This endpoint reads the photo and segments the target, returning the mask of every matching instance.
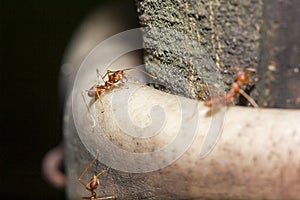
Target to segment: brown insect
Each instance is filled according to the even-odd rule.
[[[97,200],[118,199],[117,198],[115,195],[106,197],[97,197],[97,195],[95,191],[97,188],[99,184],[99,177],[107,171],[108,171],[110,167],[108,167],[100,172],[96,175],[93,176],[88,183],[84,183],[82,180],[83,177],[87,172],[94,162],[95,162],[99,155],[99,152],[97,151],[95,158],[92,160],[79,177],[78,180],[85,188],[87,190],[92,193],[90,197],[82,197],[82,199]]]
[[[141,72],[155,79],[157,78],[151,74],[144,71],[140,69],[132,67],[133,68],[128,68],[120,70],[113,71],[111,70],[107,70],[105,74],[102,77],[98,69],[97,70],[97,76],[99,80],[101,78],[104,83],[105,84],[96,84],[93,86],[88,90],[87,89],[88,96],[94,98],[95,100],[99,99],[99,101],[102,107],[103,108],[101,112],[103,113],[104,111],[103,102],[102,104],[101,95],[105,92],[111,90],[118,85],[117,84],[117,83],[127,81],[127,77],[126,76],[125,71],[132,70],[136,70]],[[88,109],[89,111],[89,107],[87,105]],[[86,102],[85,97],[84,100]],[[107,80],[104,79],[107,78]]]
[[[257,72],[254,68],[245,68],[243,69],[234,69],[232,70],[236,71],[235,80],[231,85],[230,91],[226,93],[227,94],[223,97],[209,97],[205,102],[205,106],[212,107],[213,105],[217,105],[222,102],[224,102],[227,104],[232,101],[240,95],[244,96],[255,108],[259,107],[255,101],[242,89],[242,86],[246,86],[251,84],[252,82],[250,79],[251,76]]]

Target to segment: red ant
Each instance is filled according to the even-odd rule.
[[[118,199],[117,198],[115,195],[106,197],[97,197],[97,195],[95,191],[93,190],[96,190],[99,184],[99,176],[100,176],[104,173],[109,170],[110,167],[108,167],[100,172],[96,175],[93,176],[88,183],[84,183],[82,180],[82,178],[87,172],[94,162],[95,162],[99,155],[99,152],[97,151],[95,158],[92,160],[79,177],[78,180],[85,188],[87,190],[91,192],[91,196],[89,197],[82,197],[82,199],[97,200]]]
[[[211,97],[206,100],[205,102],[205,106],[210,107],[212,107],[215,103],[215,105],[225,101],[227,105],[227,103],[234,100],[236,98],[241,94],[242,95],[256,108],[258,108],[259,107],[253,99],[245,92],[241,88],[242,86],[251,84],[251,82],[249,79],[252,75],[256,73],[256,70],[253,68],[246,68],[244,69],[235,69],[236,73],[234,82],[232,82],[230,91],[226,93],[225,97],[215,98]]]
[[[96,84],[93,86],[88,90],[87,91],[89,97],[91,97],[95,98],[95,100],[99,99],[99,101],[103,109],[101,112],[102,114],[104,111],[104,109],[103,104],[101,99],[101,95],[106,91],[112,90],[115,86],[116,87],[118,82],[124,82],[124,80],[125,78],[127,82],[127,78],[125,72],[125,71],[132,70],[136,70],[141,72],[155,79],[157,78],[151,74],[144,71],[140,69],[131,67],[133,68],[128,68],[120,70],[113,71],[111,70],[106,70],[106,72],[102,77],[98,69],[96,70],[98,79],[101,79],[99,78],[100,76],[104,83],[105,84]],[[106,76],[108,80],[106,82],[105,80]],[[84,99],[85,103],[87,104],[85,98]],[[88,111],[89,111],[89,107],[87,105]]]

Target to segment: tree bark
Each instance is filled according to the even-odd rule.
[[[294,108],[300,108],[300,71],[300,42],[299,38],[300,26],[300,21],[296,19],[300,14],[300,2],[296,0],[289,0],[285,1],[277,0],[264,0],[264,18],[262,29],[261,51],[260,56],[261,61],[258,69],[261,79],[257,84],[258,92],[260,96],[259,100],[259,104],[265,107]]]
[[[147,49],[145,55],[145,62],[147,70],[156,75],[163,85],[167,87],[173,93],[192,98],[198,97],[199,93],[201,94],[200,98],[204,99],[210,94],[200,91],[208,89],[201,86],[208,85],[213,88],[217,82],[217,89],[222,89],[228,91],[230,84],[235,78],[229,68],[244,67],[258,67],[260,31],[263,7],[262,0],[240,1],[236,0],[230,1],[226,1],[214,0],[210,1],[188,0],[179,0],[153,1],[143,0],[137,1],[139,17],[142,25],[152,27],[157,27],[159,31],[163,28],[172,29],[185,36],[184,40],[172,49],[164,49],[167,44],[174,40],[172,34],[162,34],[155,31],[147,32],[144,38],[145,46],[158,43],[157,48]],[[191,41],[195,41],[198,45],[194,45]],[[179,48],[181,51],[180,55],[177,53]]]

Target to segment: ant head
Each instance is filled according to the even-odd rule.
[[[243,71],[238,71],[236,74],[236,80],[242,82],[244,82],[248,79],[249,75],[247,77],[247,74]]]
[[[119,80],[117,81],[122,80],[123,80],[125,76],[124,70],[119,70],[115,72],[115,80]]]
[[[119,70],[118,73],[120,75],[124,75],[124,70]]]
[[[237,82],[233,82],[231,85],[231,90],[233,90],[233,91],[238,93],[240,90],[240,86]]]
[[[244,84],[245,82],[246,84],[250,76],[256,73],[256,70],[253,68],[246,68],[243,70],[237,71],[236,76],[236,80],[239,82]]]
[[[113,76],[116,77],[120,77],[124,76],[124,70],[118,70],[114,72]]]

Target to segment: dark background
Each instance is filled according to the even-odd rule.
[[[62,138],[62,112],[58,92],[58,79],[60,67],[65,50],[76,30],[87,14],[106,1],[92,0],[79,1],[63,0],[42,1],[36,0],[32,1],[0,0],[0,41],[1,51],[0,55],[1,67],[1,113],[0,182],[0,191],[1,199],[5,198],[14,199],[64,199],[64,189],[59,190],[49,185],[43,178],[41,172],[41,164],[43,157],[48,150],[59,144]]]

